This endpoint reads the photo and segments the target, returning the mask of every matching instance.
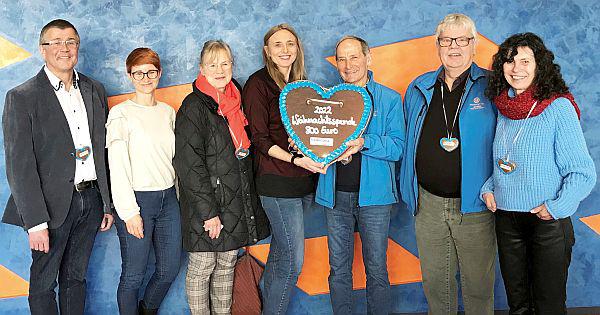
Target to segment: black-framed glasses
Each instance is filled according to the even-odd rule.
[[[475,38],[473,37],[459,37],[455,38],[449,37],[441,37],[437,40],[440,47],[447,47],[451,46],[453,41],[455,42],[457,46],[462,47],[468,46],[471,43],[469,42]]]
[[[140,81],[143,80],[144,76],[147,76],[149,80],[150,79],[155,79],[157,78],[159,74],[159,70],[150,70],[146,72],[138,71],[137,71],[130,73],[134,80]]]
[[[79,45],[79,41],[75,39],[69,39],[65,40],[52,40],[47,42],[41,43],[41,45],[46,46],[55,47],[66,46],[70,48],[74,48],[78,46]]]

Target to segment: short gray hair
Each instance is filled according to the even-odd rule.
[[[475,24],[471,18],[463,14],[456,13],[446,15],[436,28],[435,35],[436,40],[438,39],[442,31],[449,27],[464,27],[471,35],[476,41],[477,35]]]
[[[357,36],[351,35],[344,35],[336,44],[334,54],[337,61],[337,49],[338,47],[343,41],[348,40],[355,40],[359,42],[361,46],[361,50],[365,56],[369,53],[370,49],[368,43],[363,39]]]

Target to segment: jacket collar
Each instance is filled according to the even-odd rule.
[[[50,83],[55,91],[57,91],[64,87],[64,82],[63,82],[45,65],[44,64],[43,70],[47,76]],[[79,75],[77,71],[73,69],[73,81],[72,83],[74,88],[79,88]]]
[[[426,99],[426,105],[430,104],[433,93],[433,89],[442,70],[444,66],[440,66],[432,75],[427,75],[423,77],[423,79],[415,84],[418,89],[422,92]],[[481,69],[477,64],[473,62],[470,67],[469,77],[467,79],[465,84],[466,92],[467,95],[473,83],[482,77],[486,76],[485,70]],[[463,96],[466,97],[466,95]]]
[[[436,83],[437,79],[442,71],[444,66],[440,66],[435,72],[433,76],[428,76],[421,81],[417,83],[417,87],[423,91],[432,89]],[[477,64],[473,62],[470,67],[469,76],[468,80],[474,81],[478,80],[481,76],[482,77],[486,76],[484,70],[480,68]]]
[[[370,91],[374,91],[373,90],[375,86],[375,83],[373,79],[373,72],[370,70],[368,70],[368,79],[367,83],[365,87],[366,88]]]
[[[56,95],[57,88],[60,89],[61,81],[50,71],[44,66],[38,73],[36,76],[40,89],[48,95],[47,101],[55,107],[55,110],[60,110],[62,113],[62,107]],[[90,135],[93,135],[94,122],[93,89],[92,83],[90,81],[85,75],[77,73],[74,69],[74,77],[73,79],[79,89],[84,102],[88,119],[88,124]],[[63,124],[66,132],[71,135],[67,124]],[[67,122],[65,117],[65,123]]]

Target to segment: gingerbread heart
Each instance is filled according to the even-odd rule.
[[[317,162],[327,164],[333,161],[347,149],[346,142],[358,138],[365,130],[371,116],[373,106],[371,98],[365,88],[350,84],[342,84],[326,89],[311,81],[296,81],[285,86],[280,95],[279,106],[282,122],[288,134],[302,153]]]

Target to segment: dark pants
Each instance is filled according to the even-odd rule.
[[[85,305],[86,289],[86,273],[96,234],[100,226],[103,216],[103,205],[99,191],[95,188],[90,188],[79,192],[74,191],[69,211],[64,223],[56,229],[49,229],[50,249],[49,253],[32,250],[32,256],[33,260],[30,271],[29,305],[32,314],[58,314],[55,296],[56,280],[58,276],[60,314],[83,314]]]
[[[115,223],[119,237],[122,261],[122,271],[117,293],[117,300],[120,314],[133,315],[138,314],[138,294],[146,273],[150,252],[153,247],[156,260],[155,269],[146,287],[143,297],[144,304],[147,309],[158,309],[179,271],[182,245],[181,234],[181,223],[179,206],[174,187],[160,191],[136,191],[135,195],[143,222],[144,238],[139,239],[127,232],[126,223],[117,217]]]
[[[387,269],[387,252],[391,205],[363,206],[358,205],[358,192],[348,192],[336,191],[336,203],[333,209],[327,208],[326,213],[328,232],[328,241],[330,272],[329,279],[330,297],[334,314],[346,315],[354,313],[352,309],[353,304],[352,299],[353,284],[352,267],[354,255],[354,228],[357,223],[362,246],[362,253],[366,275],[367,314],[389,314],[391,302],[390,287]]]
[[[496,214],[496,230],[499,254],[499,260],[511,314],[566,314],[566,285],[572,250],[575,241],[573,229],[570,218],[545,221],[528,212],[514,212],[498,210]]]

